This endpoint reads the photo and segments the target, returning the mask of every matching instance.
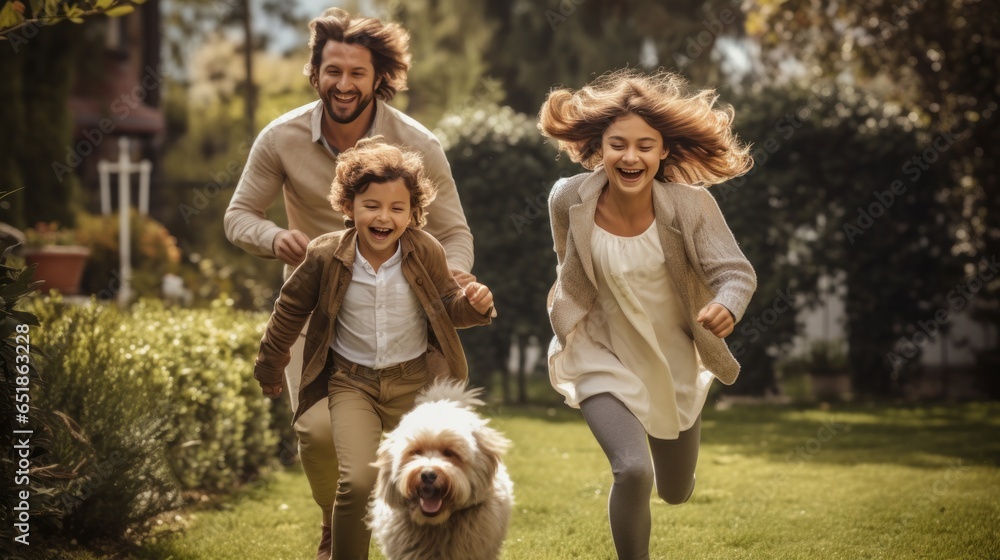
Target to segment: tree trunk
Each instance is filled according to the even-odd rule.
[[[526,381],[526,359],[527,341],[528,337],[522,336],[517,336],[518,354],[517,370],[518,388],[518,404],[527,404],[528,400]]]
[[[256,102],[256,91],[253,78],[253,60],[252,62],[254,39],[253,41],[252,18],[250,0],[243,0],[243,6],[244,16],[242,19],[245,40],[244,51],[245,83],[245,115],[247,130],[247,138],[253,138],[256,134],[255,122]]]

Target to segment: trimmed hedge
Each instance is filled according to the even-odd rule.
[[[273,425],[276,417],[287,423],[287,400],[264,400],[250,372],[267,314],[235,311],[221,300],[202,310],[167,308],[157,301],[140,301],[128,311],[100,304],[71,305],[56,297],[37,301],[32,309],[43,325],[33,330],[33,342],[50,356],[39,365],[46,387],[33,396],[38,406],[60,415],[63,429],[56,428],[48,461],[68,476],[66,483],[53,490],[56,503],[62,504],[63,535],[85,541],[97,537],[121,538],[130,529],[160,513],[181,504],[184,490],[221,491],[231,489],[277,463],[279,431],[291,439],[290,427]]]

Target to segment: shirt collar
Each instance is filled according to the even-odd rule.
[[[339,151],[330,145],[322,134],[322,120],[324,113],[323,101],[318,99],[312,110],[311,119],[311,123],[312,141],[319,143],[334,155],[339,155]],[[370,137],[379,134],[383,128],[382,123],[382,119],[386,111],[383,100],[376,99],[372,102],[375,104],[375,114],[371,126],[363,137]]]
[[[355,243],[355,264],[361,266],[372,274],[375,275],[375,270],[374,269],[361,253],[357,243]],[[381,265],[382,267],[393,266],[402,261],[402,244],[397,242],[397,249],[393,255]]]

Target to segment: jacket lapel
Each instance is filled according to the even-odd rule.
[[[668,268],[672,275],[682,269],[686,257],[684,246],[685,242],[683,238],[685,234],[675,227],[675,206],[667,189],[672,188],[670,183],[656,182],[653,187],[653,198],[655,219],[657,227],[657,231],[664,254]]]
[[[607,181],[607,176],[603,169],[597,169],[579,187],[580,202],[570,207],[569,213],[570,223],[570,230],[575,248],[586,275],[592,284],[596,286],[596,281],[591,252],[591,239],[593,232],[597,203],[600,193]]]

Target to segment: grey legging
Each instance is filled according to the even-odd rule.
[[[651,525],[649,499],[654,483],[659,497],[670,504],[685,503],[692,494],[695,481],[694,474],[700,443],[700,415],[690,429],[681,432],[677,440],[662,440],[648,436],[644,428],[626,406],[611,394],[603,393],[585,399],[580,405],[584,418],[611,463],[614,479],[609,498],[609,516],[612,535],[619,560],[644,560],[649,558],[649,544]]]

